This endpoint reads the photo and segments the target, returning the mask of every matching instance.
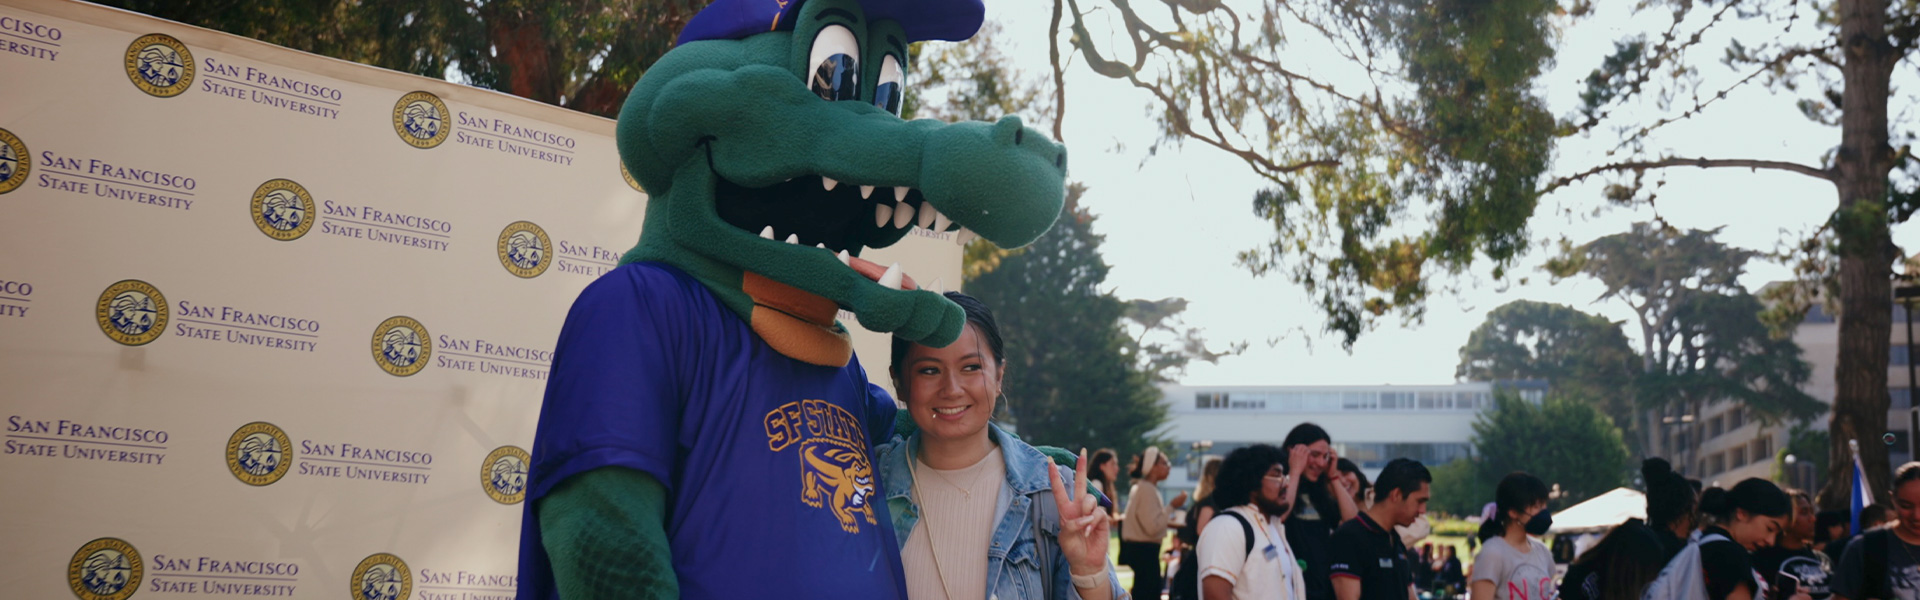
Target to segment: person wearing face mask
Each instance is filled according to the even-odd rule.
[[[1920,557],[1920,524],[1920,462],[1908,462],[1894,472],[1893,497],[1897,522],[1893,527],[1864,532],[1847,546],[1831,580],[1834,600],[1920,600]]]
[[[902,399],[917,430],[877,448],[875,464],[893,523],[910,599],[1106,599],[1123,597],[1107,559],[1110,521],[1088,489],[1085,450],[1073,471],[1061,470],[1043,453],[989,422],[1002,390],[1006,365],[1002,339],[991,312],[975,298],[950,291],[945,296],[962,308],[966,322],[957,341],[939,349],[894,338],[892,371],[897,397]],[[1025,555],[1009,553],[1014,548],[1026,549]]]
[[[1793,509],[1791,498],[1772,482],[1757,478],[1747,478],[1730,489],[1708,488],[1702,492],[1699,501],[1701,513],[1712,517],[1714,523],[1700,533],[1699,554],[1708,600],[1755,600],[1766,587],[1754,568],[1751,552],[1770,546],[1791,517]],[[1806,600],[1804,589],[1795,598]]]
[[[1529,536],[1544,535],[1551,526],[1551,515],[1547,508],[1549,488],[1542,480],[1524,472],[1516,471],[1505,476],[1496,488],[1495,512],[1492,518],[1485,520],[1480,528],[1481,549],[1475,557],[1469,584],[1470,600],[1524,600],[1545,598],[1558,590],[1553,584],[1554,564],[1548,546]]]

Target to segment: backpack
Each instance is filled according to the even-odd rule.
[[[1186,600],[1199,598],[1199,582],[1197,570],[1197,542],[1196,523],[1199,509],[1196,505],[1189,513],[1189,518],[1177,535],[1186,545],[1181,554],[1180,563],[1175,575],[1168,583],[1169,600]],[[1216,512],[1209,522],[1217,520],[1224,516],[1231,516],[1240,523],[1246,545],[1246,554],[1251,557],[1254,547],[1254,531],[1249,522],[1241,515],[1215,507]]]
[[[1724,535],[1695,533],[1691,536],[1686,545],[1662,570],[1654,582],[1650,584],[1643,594],[1643,600],[1706,600],[1708,596],[1700,551],[1701,544],[1712,541],[1730,541]]]

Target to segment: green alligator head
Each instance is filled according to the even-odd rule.
[[[858,258],[864,249],[890,246],[919,228],[963,243],[976,235],[1008,248],[1028,244],[1048,229],[1062,209],[1066,150],[1012,116],[995,123],[904,120],[898,116],[907,69],[907,35],[895,20],[869,21],[857,0],[806,0],[790,20],[791,28],[736,39],[684,42],[648,69],[627,100],[618,121],[617,140],[623,163],[650,196],[640,242],[621,260],[667,262],[694,276],[781,353],[815,364],[844,365],[850,353],[845,330],[834,318],[840,308],[852,312],[866,328],[933,345],[952,343],[964,322],[961,310],[936,292],[920,290],[902,273]]]

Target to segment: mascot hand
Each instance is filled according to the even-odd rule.
[[[861,325],[873,331],[887,332],[906,340],[933,347],[944,347],[957,339],[965,320],[964,314],[960,307],[939,294],[923,290],[895,290],[877,286],[863,286],[857,290],[849,310],[856,315]]]

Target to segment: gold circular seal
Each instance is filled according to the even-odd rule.
[[[275,240],[290,241],[300,238],[310,231],[315,220],[316,205],[309,191],[298,183],[287,179],[277,178],[261,184],[252,195],[250,210],[254,224],[262,233]]]
[[[530,455],[525,449],[510,445],[500,447],[489,453],[481,466],[480,473],[481,486],[487,495],[498,503],[511,505],[520,503],[525,499],[528,469],[530,462]]]
[[[128,46],[125,55],[125,68],[132,83],[143,92],[156,97],[166,98],[180,95],[191,88],[196,71],[195,62],[188,47],[173,37],[163,34],[155,33],[139,37]]]
[[[402,559],[390,553],[377,553],[367,557],[360,562],[352,574],[350,597],[354,600],[407,600],[410,595],[412,584],[410,569]]]
[[[69,565],[68,578],[71,589],[79,600],[126,600],[139,590],[144,570],[143,561],[137,550],[125,541],[115,538],[99,538],[84,544],[73,556]]]
[[[403,377],[412,375],[424,369],[431,357],[433,345],[428,331],[417,320],[404,316],[397,316],[384,320],[374,331],[371,342],[373,358],[380,368],[390,374]]]
[[[144,281],[128,279],[112,284],[99,297],[96,308],[96,318],[103,332],[115,342],[130,346],[141,346],[152,342],[163,335],[169,318],[169,307],[164,297],[158,289]]]
[[[403,141],[417,148],[428,149],[440,146],[451,134],[450,111],[446,104],[434,94],[423,91],[416,91],[404,95],[396,103],[393,110],[392,121],[396,132]]]
[[[21,139],[7,129],[0,129],[0,195],[22,187],[29,178],[32,162],[30,151]]]
[[[625,182],[636,191],[644,193],[644,189],[631,174],[625,165],[623,160],[620,163],[620,172]]]
[[[552,243],[547,233],[536,224],[526,221],[516,221],[504,228],[497,241],[497,252],[500,262],[507,271],[520,278],[532,278],[543,274],[552,263]]]
[[[243,426],[232,434],[226,447],[226,461],[230,471],[239,481],[252,486],[265,486],[276,482],[285,476],[292,468],[295,452],[289,437],[281,428],[266,422],[253,422]]]

